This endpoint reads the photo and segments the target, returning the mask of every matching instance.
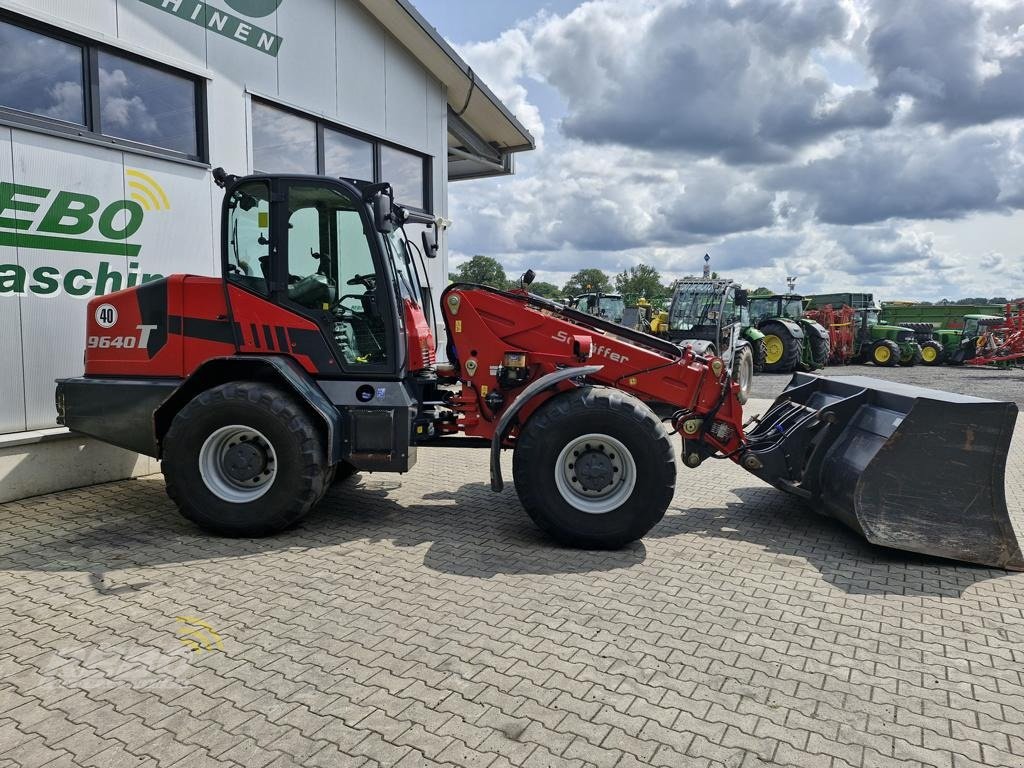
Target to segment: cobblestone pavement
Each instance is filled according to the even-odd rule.
[[[271,539],[237,541],[203,535],[176,514],[157,476],[0,505],[0,766],[331,766],[455,764],[465,766],[918,766],[1024,766],[1024,576],[875,549],[831,521],[815,517],[731,464],[716,462],[695,472],[680,468],[678,497],[668,515],[646,540],[618,553],[557,549],[535,533],[512,492],[490,493],[484,453],[450,448],[422,451],[419,465],[406,477],[364,476],[342,486],[297,529]],[[1018,428],[1009,486],[1012,504],[1024,500],[1024,433]]]

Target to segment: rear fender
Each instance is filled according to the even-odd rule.
[[[292,393],[311,411],[323,427],[326,440],[327,458],[331,466],[342,460],[342,426],[340,413],[302,367],[290,357],[268,355],[259,357],[239,356],[212,358],[201,365],[155,410],[154,419],[157,442],[162,453],[162,441],[176,414],[191,400],[205,390],[233,381],[254,380],[276,383]]]
[[[504,486],[500,464],[500,453],[503,442],[507,436],[513,421],[522,408],[543,391],[556,384],[569,379],[595,374],[603,368],[599,364],[560,369],[539,378],[526,387],[508,407],[500,418],[494,433],[490,450],[490,470],[492,491],[501,492]]]
[[[804,331],[800,323],[786,318],[772,318],[772,321],[780,323],[785,326],[794,338],[799,339],[803,339],[805,335]]]
[[[829,331],[817,322],[812,320],[801,320],[801,325],[806,329],[817,334],[821,339],[830,339]]]

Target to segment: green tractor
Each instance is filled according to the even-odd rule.
[[[912,366],[923,360],[922,346],[918,341],[915,329],[902,326],[886,324],[879,321],[880,308],[873,304],[862,309],[855,310],[858,319],[856,342],[854,346],[854,359],[858,362],[870,362],[882,367]]]
[[[764,334],[765,355],[764,360],[764,372],[779,372],[808,371],[824,368],[827,364],[830,352],[830,342],[829,331],[817,322],[804,317],[804,297],[794,294],[781,295],[759,295],[750,297],[750,317],[753,325]]]
[[[899,326],[912,330],[921,348],[921,362],[926,365],[936,365],[947,363],[955,365],[960,364],[976,356],[976,341],[985,331],[987,326],[999,325],[1006,319],[1002,316],[986,314],[968,314],[949,321],[948,325],[957,327],[936,328],[934,323],[921,321],[911,322],[899,322]]]
[[[745,403],[749,397],[754,373],[762,350],[763,335],[750,325],[748,311],[748,294],[740,285],[726,279],[700,278],[688,278],[675,281],[669,310],[655,314],[650,331],[681,346],[689,346],[699,355],[720,356],[732,372],[733,379],[740,384],[740,402]]]

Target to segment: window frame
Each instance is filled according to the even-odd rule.
[[[362,180],[376,183],[387,180],[382,179],[381,148],[385,146],[420,158],[423,165],[423,208],[416,207],[395,201],[408,209],[431,215],[434,208],[432,173],[433,169],[432,156],[411,148],[335,122],[324,118],[258,95],[250,93],[250,118],[253,113],[252,106],[257,104],[291,114],[312,122],[315,127],[316,155],[316,175],[326,176],[325,167],[325,130],[331,130],[368,143],[372,148],[372,165],[374,178],[370,180]],[[253,174],[265,174],[265,170],[257,167],[254,150],[253,159]],[[255,126],[250,122],[250,135],[254,132]]]
[[[209,153],[207,88],[205,79],[195,74],[148,58],[127,50],[106,44],[0,8],[0,21],[79,48],[82,52],[83,78],[84,124],[73,123],[28,112],[0,104],[0,124],[42,132],[54,135],[153,156],[207,166]],[[153,69],[177,76],[192,83],[195,96],[195,124],[197,153],[193,155],[169,148],[108,135],[101,132],[101,106],[99,75],[99,55],[101,51]]]

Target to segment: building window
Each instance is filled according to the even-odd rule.
[[[324,173],[329,176],[369,180],[374,180],[374,144],[330,128],[324,128]]]
[[[423,210],[425,205],[424,157],[396,149],[389,146],[381,146],[381,180],[392,183],[396,199],[407,206]]]
[[[426,156],[391,146],[372,138],[254,98],[252,104],[253,167],[256,172],[275,173],[316,174],[367,181],[387,181],[395,190],[396,201],[408,207],[429,211],[429,164]]]
[[[253,166],[258,172],[279,173],[317,174],[317,155],[316,122],[254,100],[252,107],[253,123]]]
[[[98,45],[63,32],[54,31],[30,21],[23,25],[8,18],[0,18],[0,105],[0,112],[6,119],[40,128],[51,128],[77,136],[84,136],[194,160],[205,160],[205,133],[201,84],[197,78]]]
[[[100,50],[98,63],[101,132],[107,135],[176,151],[189,156],[198,156],[196,87],[193,80]]]
[[[85,72],[83,48],[0,20],[0,49],[6,53],[0,58],[0,105],[47,118],[85,126]]]

